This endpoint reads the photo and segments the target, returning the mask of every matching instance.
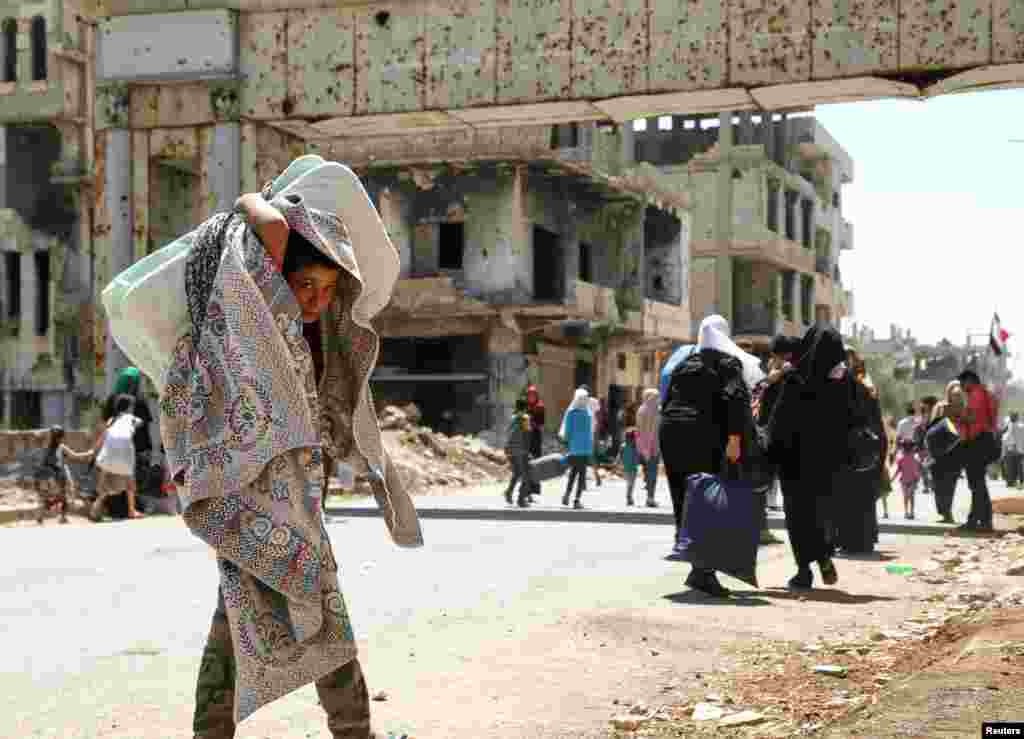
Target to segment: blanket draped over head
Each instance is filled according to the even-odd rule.
[[[179,343],[165,377],[166,390],[161,400],[161,429],[172,475],[179,480],[185,520],[191,531],[215,550],[220,573],[220,586],[236,656],[235,717],[239,722],[265,704],[339,668],[355,656],[355,642],[338,582],[337,567],[321,515],[321,497],[325,489],[324,451],[335,460],[348,460],[367,475],[395,542],[404,546],[419,546],[422,540],[414,509],[383,449],[367,381],[377,354],[377,337],[370,327],[353,320],[352,308],[363,288],[359,268],[348,244],[344,223],[334,215],[308,209],[299,196],[273,200],[290,225],[341,268],[337,297],[321,319],[325,368],[319,388],[295,297],[257,238],[237,214],[218,214],[197,228],[185,275],[191,330]]]

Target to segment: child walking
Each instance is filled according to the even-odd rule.
[[[916,489],[921,478],[921,465],[913,448],[912,442],[902,442],[896,456],[895,471],[893,479],[899,478],[903,495],[905,518],[909,520],[915,519],[915,510],[914,506]]]
[[[621,459],[625,478],[627,483],[626,498],[626,506],[635,506],[633,493],[639,470],[639,454],[637,450],[636,427],[631,427],[625,430],[624,441],[621,452]]]
[[[527,399],[521,398],[516,401],[515,412],[507,429],[505,450],[512,469],[512,476],[505,494],[507,503],[513,504],[513,494],[516,484],[520,484],[517,506],[525,508],[530,506],[530,495],[534,488],[529,465],[531,422]]]
[[[46,512],[59,512],[61,524],[68,523],[67,512],[69,495],[73,484],[66,462],[90,463],[94,457],[93,451],[78,453],[63,444],[65,433],[63,427],[55,426],[50,429],[48,445],[42,461],[34,476],[37,490],[40,497],[40,507],[36,522],[42,526]]]
[[[143,514],[136,509],[135,457],[136,453],[133,437],[136,429],[144,422],[132,413],[135,406],[135,397],[120,394],[115,400],[115,415],[111,420],[98,441],[96,455],[96,464],[98,468],[97,496],[90,510],[90,518],[94,521],[102,521],[108,498],[125,492],[129,518],[141,518]]]

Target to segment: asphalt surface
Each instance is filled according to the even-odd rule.
[[[644,524],[671,526],[673,521],[668,485],[664,477],[659,478],[655,496],[660,508],[652,509],[645,507],[646,496],[638,479],[634,492],[636,506],[626,506],[626,483],[620,479],[605,477],[601,486],[595,485],[592,474],[588,474],[588,488],[583,497],[585,510],[579,511],[560,505],[566,478],[544,482],[542,494],[528,510],[508,505],[504,500],[505,485],[500,484],[464,491],[418,497],[417,506],[421,518],[451,520],[532,521],[568,521],[598,523]],[[905,519],[902,492],[897,489],[888,495],[889,518],[883,518],[883,506],[878,504],[880,529],[883,533],[944,535],[957,526],[940,523],[933,496],[922,492],[920,485],[915,500],[914,520]],[[345,518],[380,516],[379,509],[372,499],[333,496],[330,500],[328,513]],[[954,518],[961,523],[966,520],[970,505],[970,494],[965,480],[961,480],[954,501]],[[785,529],[780,495],[768,514],[768,526],[773,529]],[[1002,481],[988,481],[993,499],[1021,493],[1008,490]]]
[[[732,650],[756,640],[810,640],[821,634],[897,622],[911,613],[926,587],[885,572],[886,561],[919,562],[940,542],[933,536],[889,534],[882,536],[883,558],[839,560],[840,584],[799,600],[780,588],[793,572],[787,545],[765,546],[759,554],[760,590],[726,579],[739,595],[727,602],[690,592],[681,584],[688,567],[663,561],[671,540],[671,526],[561,521],[424,520],[425,548],[401,551],[390,542],[381,519],[335,518],[329,526],[371,691],[386,691],[388,700],[373,703],[375,721],[384,736],[513,738],[601,737],[621,701],[683,700],[701,689],[696,674],[729,669]],[[142,521],[6,529],[0,539],[0,554],[9,564],[2,576],[0,663],[0,737],[111,737],[139,739],[189,737],[196,670],[215,600],[216,575],[211,553],[175,518],[150,518]],[[308,686],[261,710],[239,728],[237,737],[328,737],[314,691]]]

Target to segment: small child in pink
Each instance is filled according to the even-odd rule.
[[[895,464],[895,473],[893,477],[893,481],[899,478],[903,493],[905,513],[905,519],[914,520],[914,503],[916,490],[922,475],[921,464],[911,444],[901,444],[901,448],[897,454]]]

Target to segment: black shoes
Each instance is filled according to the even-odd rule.
[[[808,591],[812,589],[813,583],[813,575],[810,569],[801,570],[787,582],[787,588],[792,591]]]
[[[685,580],[685,585],[693,589],[704,593],[713,597],[723,598],[727,597],[731,594],[730,590],[721,585],[714,572],[706,573],[696,571],[692,571]]]
[[[827,585],[835,585],[838,581],[838,574],[835,565],[831,559],[828,559],[819,561],[819,568],[821,572],[823,582]]]

